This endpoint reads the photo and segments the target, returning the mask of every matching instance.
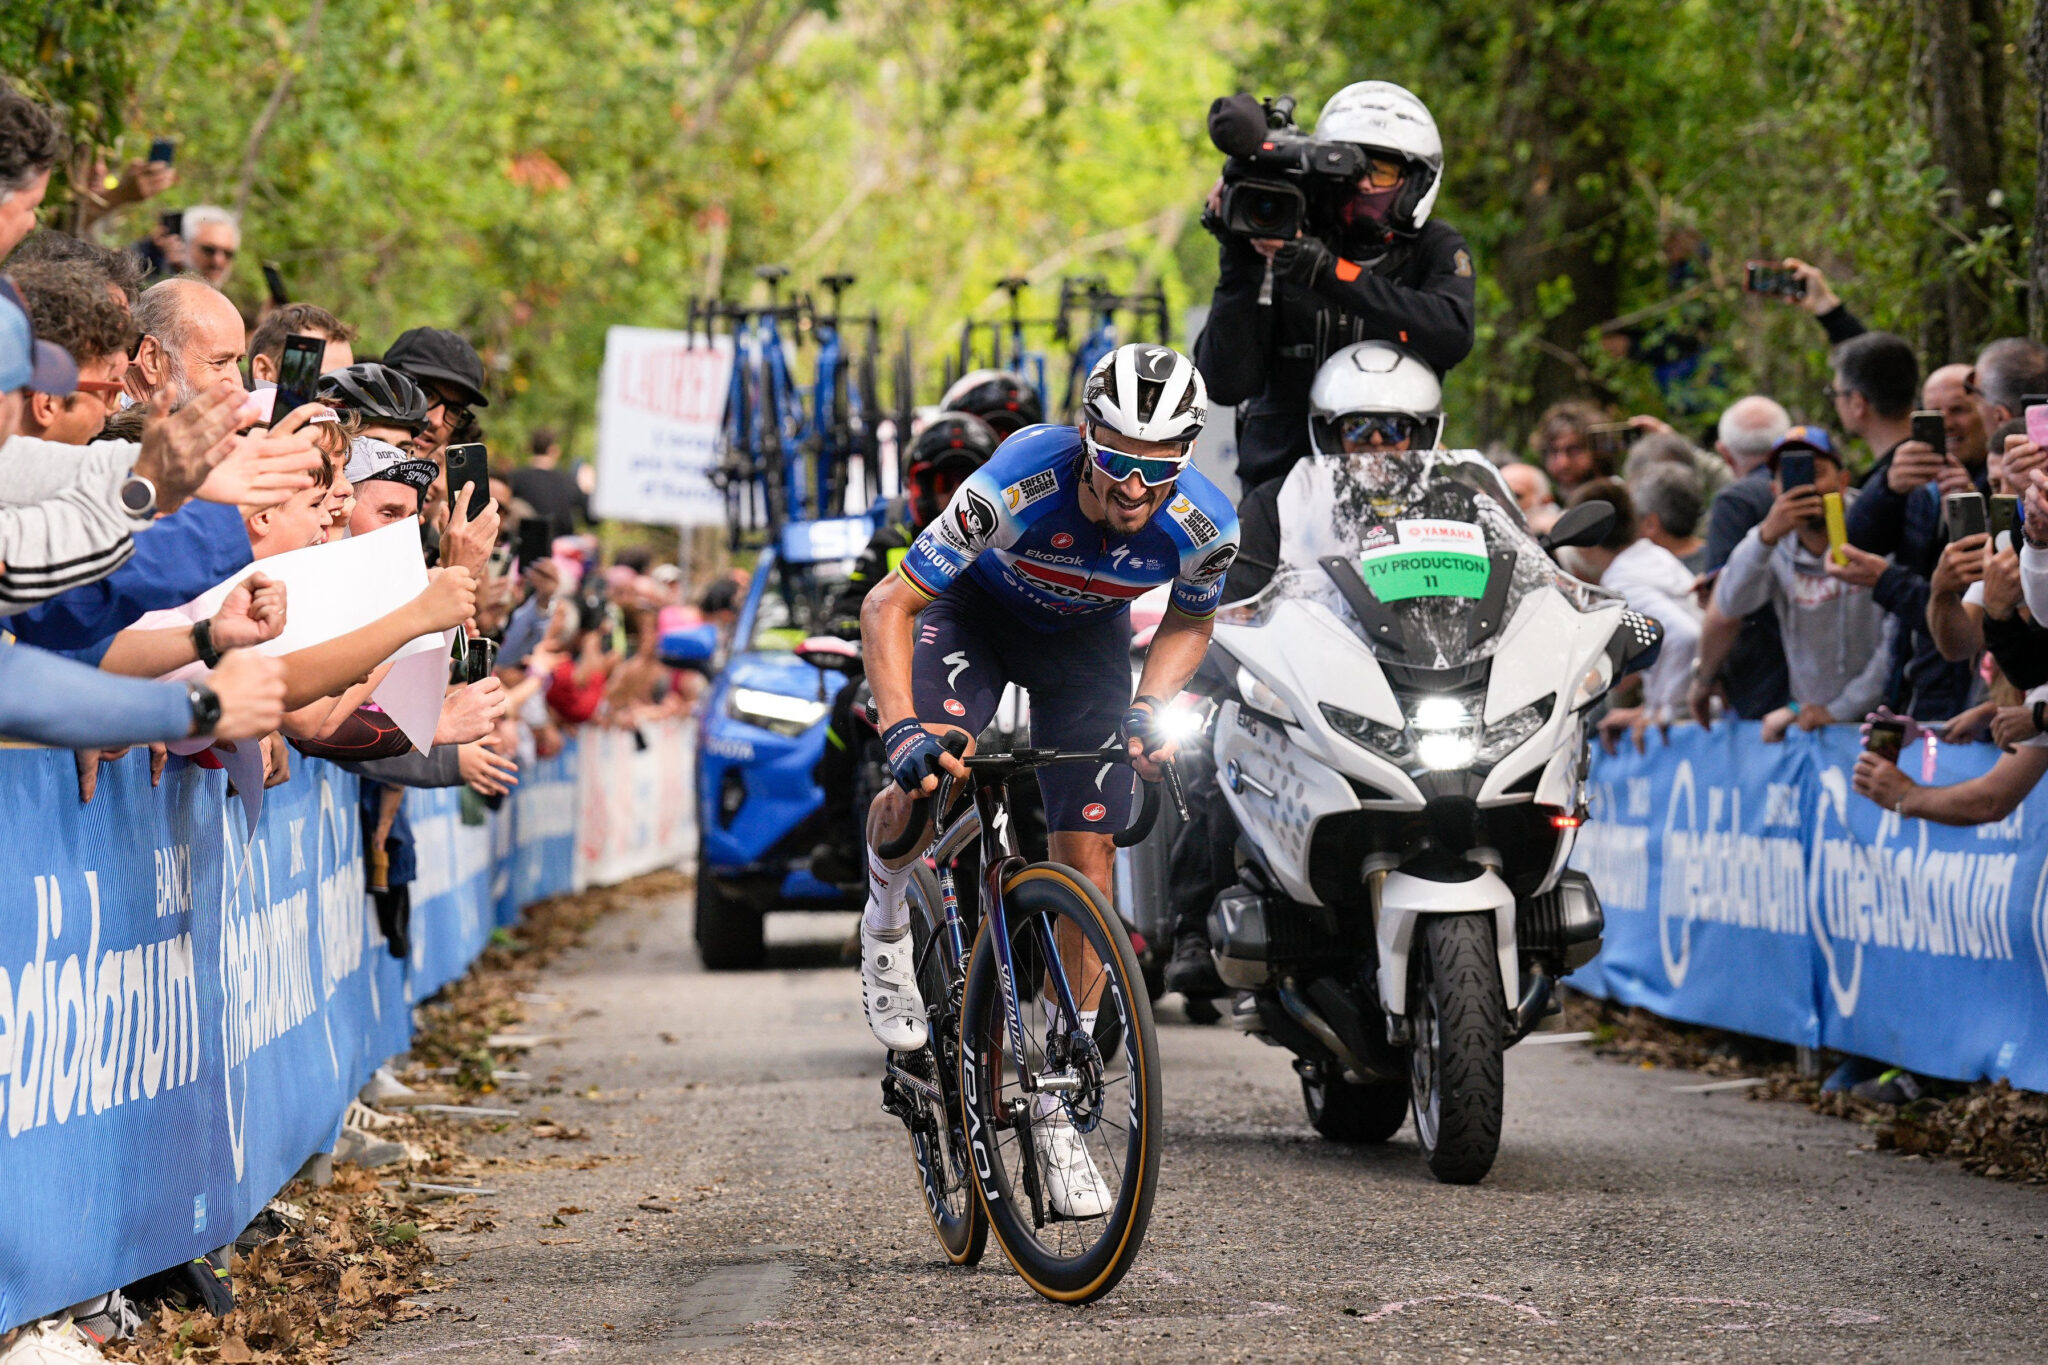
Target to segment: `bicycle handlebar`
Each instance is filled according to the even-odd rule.
[[[1013,772],[1061,762],[1131,762],[1127,753],[1111,745],[1102,749],[1071,751],[1040,748],[1015,749],[1009,752],[969,757],[962,760],[970,770]],[[1143,793],[1139,814],[1129,827],[1111,835],[1115,847],[1128,848],[1148,837],[1158,817],[1160,783],[1140,780]],[[913,800],[908,825],[897,838],[877,846],[875,851],[886,861],[901,857],[916,847],[925,826],[933,797],[921,794]],[[966,737],[958,730],[946,738],[947,751],[958,758],[965,750]],[[1185,806],[1179,794],[1178,775],[1170,762],[1162,766],[1174,789],[1175,802],[1185,816]],[[936,795],[947,795],[952,779],[942,775]],[[927,758],[931,773],[941,773],[937,758]]]

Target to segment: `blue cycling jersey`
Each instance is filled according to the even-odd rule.
[[[1020,430],[958,488],[947,508],[917,538],[897,571],[926,597],[935,598],[966,573],[1029,627],[1046,633],[1127,609],[1133,599],[1171,580],[1173,606],[1188,617],[1212,616],[1222,594],[1224,576],[1237,553],[1237,514],[1221,491],[1191,467],[1183,472],[1167,505],[1133,536],[1116,536],[1084,515],[1078,502],[1085,457],[1079,432],[1071,426],[1040,425]]]

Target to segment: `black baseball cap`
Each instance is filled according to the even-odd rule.
[[[453,331],[422,327],[408,330],[399,336],[383,354],[382,363],[415,379],[434,379],[444,381],[467,391],[467,404],[473,407],[489,406],[483,390],[485,370],[479,355],[466,339]]]

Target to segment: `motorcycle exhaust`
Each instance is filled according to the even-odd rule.
[[[1345,1079],[1361,1083],[1377,1074],[1364,1065],[1323,1016],[1300,995],[1291,977],[1281,982],[1277,989],[1277,997],[1290,1016],[1303,1026],[1338,1059],[1345,1072]]]

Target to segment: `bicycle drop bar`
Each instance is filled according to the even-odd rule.
[[[971,772],[993,773],[1001,780],[1022,772],[1057,763],[1100,762],[1130,763],[1129,754],[1113,745],[1100,749],[1069,751],[1047,748],[1022,748],[1003,753],[970,756],[962,760]],[[1156,821],[1159,803],[1159,783],[1140,781],[1144,797],[1137,817],[1129,827],[1112,835],[1113,844],[1122,849],[1143,841]],[[899,837],[878,846],[875,851],[886,861],[902,856],[916,846],[927,819],[932,797],[920,794],[912,803],[908,825]],[[957,733],[947,739],[947,749],[957,757],[964,746]],[[939,794],[948,793],[950,780],[942,777]],[[1168,763],[1166,768],[1178,790],[1178,776]],[[938,772],[937,760],[928,760],[934,773]]]

